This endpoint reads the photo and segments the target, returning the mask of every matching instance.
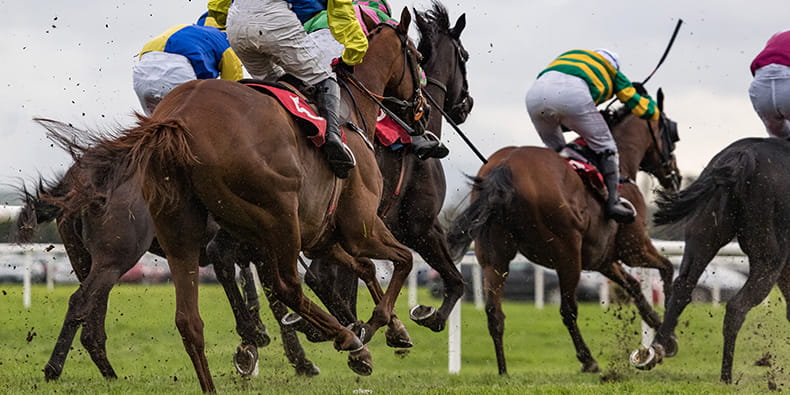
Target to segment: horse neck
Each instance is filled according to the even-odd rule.
[[[358,126],[364,130],[365,134],[369,141],[373,141],[379,106],[374,102],[363,92],[353,86],[353,84],[349,84],[354,99],[350,98],[345,90],[341,91],[342,100],[346,101],[352,109],[351,116]],[[384,91],[385,80],[382,73],[376,73],[362,68],[358,68],[353,72],[357,78],[371,93],[381,96]]]
[[[632,115],[613,128],[612,133],[617,145],[619,153],[620,161],[621,176],[626,178],[635,179],[639,170],[640,164],[652,142],[650,132],[647,121],[638,118]]]
[[[437,137],[441,138],[442,122],[443,117],[439,109],[434,108],[430,112],[429,121],[428,119],[427,129],[434,133]],[[433,98],[437,105],[442,106],[446,97],[446,92],[433,84],[429,83],[424,89],[431,98]],[[426,75],[432,77],[426,68]],[[445,83],[443,80],[439,82]]]

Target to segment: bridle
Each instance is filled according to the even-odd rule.
[[[459,70],[463,80],[460,94],[451,102],[452,98],[448,96],[448,89],[446,85],[440,81],[430,77],[427,78],[427,83],[440,89],[446,97],[442,106],[452,119],[463,119],[468,114],[468,110],[471,106],[470,104],[471,98],[468,87],[466,64],[469,58],[468,54],[461,46],[457,39],[452,39],[454,54],[457,66],[453,70],[453,74],[450,80],[454,81]],[[433,103],[431,104],[436,104],[430,95],[425,93]]]
[[[396,27],[387,23],[383,23],[370,33],[369,38],[384,28],[391,28],[400,40],[404,58],[407,64],[402,70],[398,85],[405,79],[407,66],[411,71],[411,75],[413,87],[413,93],[410,101],[391,96],[380,96],[370,91],[351,73],[342,73],[342,77],[373,101],[392,119],[411,135],[421,135],[425,129],[425,122],[426,102],[422,92],[418,70],[418,66],[415,60],[416,57],[409,44],[408,37],[398,31]],[[404,119],[409,120],[409,124],[405,123]]]
[[[654,146],[657,147],[661,162],[659,166],[662,170],[663,176],[663,180],[668,180],[673,186],[675,190],[679,189],[681,180],[681,176],[677,172],[674,164],[675,160],[674,154],[675,144],[679,139],[677,128],[677,123],[666,117],[662,111],[659,117],[659,136],[656,138],[651,122],[647,121],[649,133],[653,141]],[[662,144],[658,144],[660,138]]]

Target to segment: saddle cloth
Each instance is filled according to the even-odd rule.
[[[273,84],[269,82],[251,79],[244,79],[239,82],[261,93],[269,95],[278,100],[284,108],[292,114],[314,145],[320,147],[325,143],[326,123],[324,118],[317,114],[317,110],[298,89],[295,84],[286,82]],[[398,148],[403,144],[411,143],[411,136],[401,127],[383,112],[379,110],[376,127],[376,137],[383,146]],[[345,141],[345,128],[341,127],[343,141]]]
[[[560,152],[560,156],[564,158],[570,167],[577,173],[584,183],[590,187],[596,195],[604,199],[607,195],[607,190],[602,175],[594,164],[594,162],[591,158],[593,152],[587,147],[587,143],[582,138],[578,138],[571,143],[565,146]]]

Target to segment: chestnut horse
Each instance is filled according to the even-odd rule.
[[[397,151],[376,142],[376,155],[384,180],[384,190],[378,213],[398,240],[421,255],[426,262],[441,275],[445,291],[441,307],[437,310],[432,307],[416,306],[410,316],[419,324],[441,332],[450,312],[463,293],[463,279],[450,256],[445,234],[438,219],[445,195],[446,181],[441,161],[437,159],[420,160],[410,150],[409,144]],[[420,35],[418,50],[423,57],[422,66],[427,76],[428,85],[422,89],[450,115],[455,123],[463,123],[471,110],[473,101],[469,94],[466,76],[466,63],[468,55],[459,38],[466,24],[465,14],[460,16],[452,28],[446,7],[434,1],[431,10],[416,13],[416,21]],[[304,280],[339,321],[346,325],[356,322],[357,277],[349,270],[333,261],[330,256],[313,260]],[[442,114],[434,109],[429,115],[428,128],[441,138]]]
[[[576,323],[577,313],[576,290],[582,270],[596,270],[625,289],[633,299],[643,319],[653,328],[660,326],[660,319],[642,294],[639,282],[626,272],[618,261],[631,266],[658,268],[667,292],[671,284],[673,268],[670,262],[656,251],[645,230],[646,208],[644,200],[634,181],[622,183],[621,194],[635,205],[637,217],[633,223],[622,225],[605,218],[603,202],[560,155],[550,149],[535,147],[506,147],[494,153],[475,177],[470,206],[455,219],[448,236],[453,250],[459,258],[474,238],[476,258],[482,267],[487,295],[486,309],[489,331],[494,343],[499,373],[507,374],[503,337],[505,316],[501,307],[505,279],[510,262],[518,252],[533,262],[557,271],[560,283],[562,320],[571,335],[583,372],[598,372],[598,365],[584,341]],[[634,180],[640,168],[658,177],[663,187],[674,189],[680,182],[672,151],[677,127],[662,114],[661,121],[645,121],[633,115],[624,106],[616,113],[612,133],[619,148],[621,173],[626,180]],[[659,91],[659,108],[663,107],[663,94]]]
[[[198,309],[197,269],[201,252],[201,234],[210,213],[222,228],[256,248],[264,260],[257,265],[260,276],[272,290],[273,294],[334,342],[335,349],[349,351],[348,365],[358,374],[371,374],[373,362],[365,344],[351,331],[303,295],[296,263],[300,251],[319,257],[339,250],[354,256],[393,261],[393,275],[385,293],[377,282],[374,267],[355,264],[358,276],[366,281],[377,304],[367,325],[371,333],[391,322],[395,302],[412,264],[411,252],[397,241],[376,214],[383,182],[369,143],[373,136],[373,129],[346,132],[347,142],[355,154],[358,163],[347,180],[336,180],[320,150],[309,143],[299,125],[277,100],[236,83],[219,80],[198,80],[181,85],[164,98],[150,118],[141,117],[137,127],[125,131],[115,138],[99,138],[93,149],[106,152],[91,158],[87,166],[107,170],[95,172],[96,177],[81,188],[92,189],[101,197],[131,178],[139,180],[153,220],[157,239],[167,255],[176,291],[176,324],[194,366],[203,391],[215,391],[204,350],[203,325]],[[423,105],[419,88],[416,51],[406,35],[412,17],[404,7],[398,26],[380,25],[370,30],[369,49],[364,61],[355,67],[352,94],[343,93],[343,103],[355,102],[352,120],[356,125],[374,125],[380,103],[373,98],[384,95],[405,105],[399,110],[415,128]]]
[[[742,287],[727,303],[723,329],[723,347],[720,380],[731,384],[736,338],[748,312],[767,297],[774,285],[778,285],[787,305],[787,319],[790,320],[790,273],[788,240],[790,240],[790,206],[787,199],[790,188],[787,171],[790,166],[790,142],[784,139],[770,138],[746,138],[733,143],[717,154],[704,169],[697,180],[679,193],[663,193],[658,200],[659,209],[655,214],[655,222],[660,225],[681,224],[685,227],[685,248],[678,276],[674,281],[672,295],[668,298],[663,322],[649,348],[635,351],[631,356],[631,363],[640,369],[650,369],[665,358],[674,356],[679,349],[674,334],[681,313],[691,301],[691,294],[705,268],[721,248],[735,238],[749,259],[748,278]]]

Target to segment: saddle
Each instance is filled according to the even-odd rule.
[[[565,159],[568,164],[591,190],[598,197],[605,201],[607,196],[607,190],[603,178],[596,165],[597,160],[596,155],[589,147],[584,139],[580,137],[565,146],[558,154]]]
[[[283,106],[294,118],[310,140],[319,147],[325,143],[326,121],[318,113],[315,97],[314,87],[305,83],[293,76],[286,74],[275,82],[252,79],[243,79],[238,82],[259,92],[270,96],[278,100]],[[411,136],[396,123],[387,116],[383,111],[379,110],[376,127],[376,137],[382,144],[395,150],[411,142]],[[344,141],[347,127],[358,132],[361,131],[358,126],[349,121],[351,110],[342,100],[339,112],[341,134]]]

